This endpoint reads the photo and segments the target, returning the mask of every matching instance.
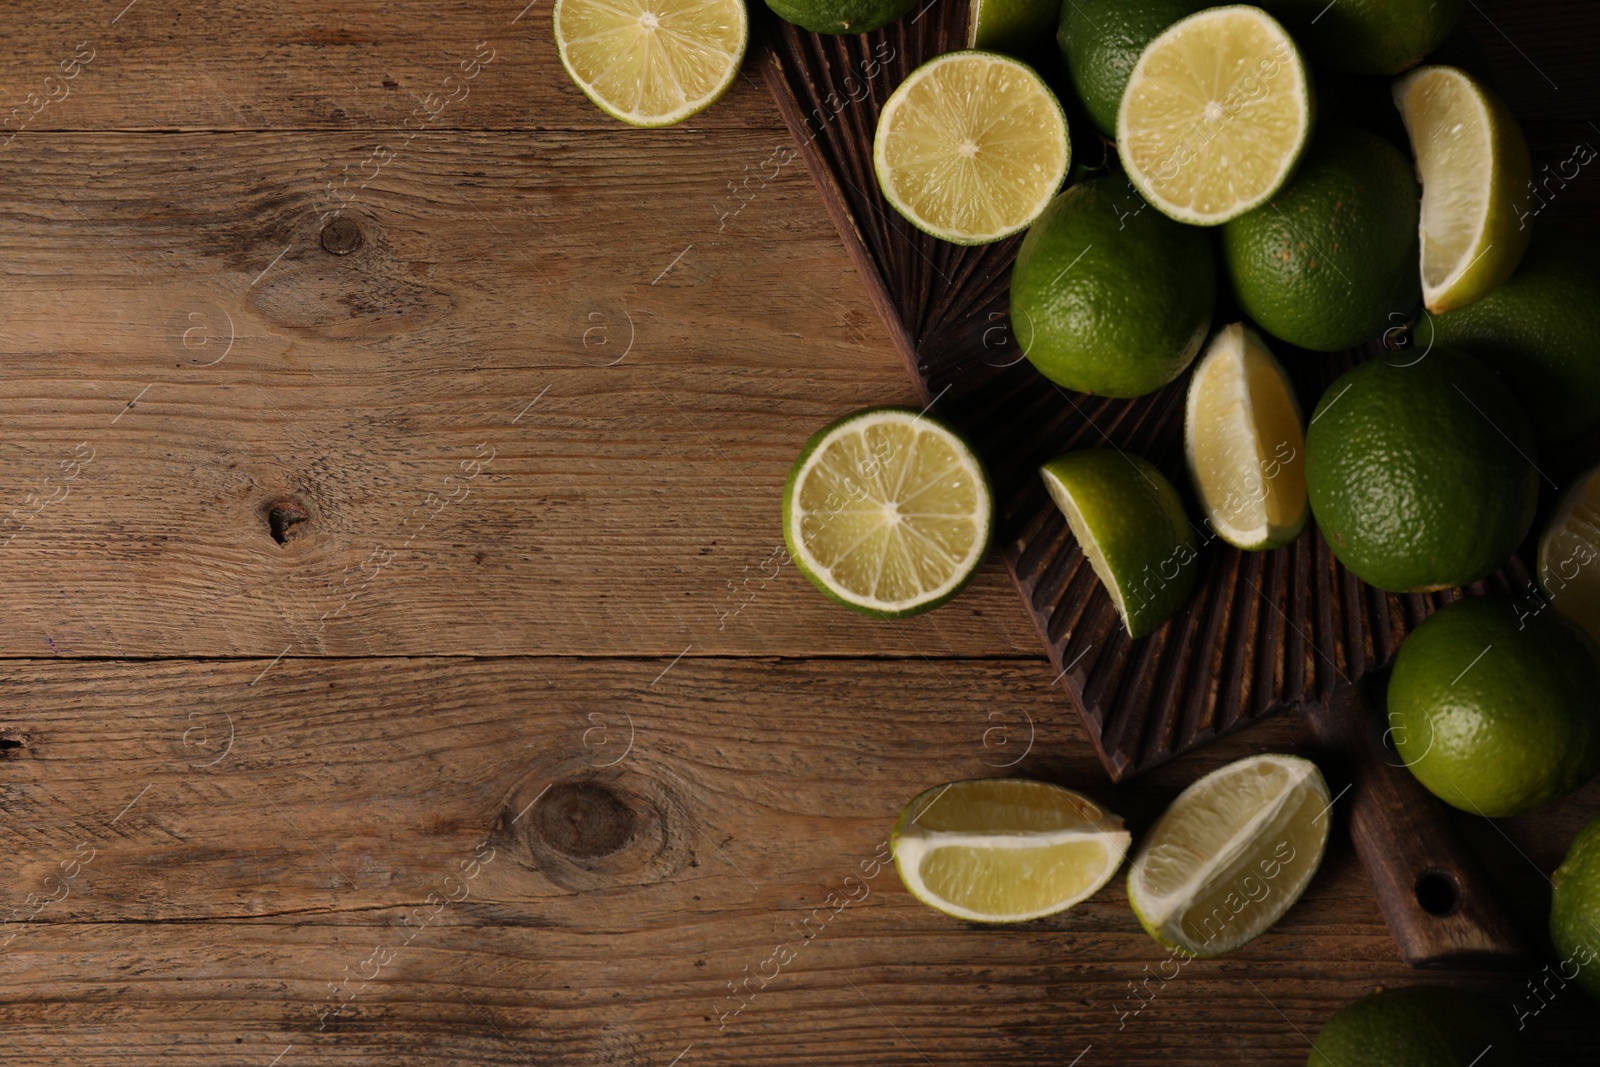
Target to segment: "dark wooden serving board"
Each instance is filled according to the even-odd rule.
[[[1150,636],[1132,641],[1037,474],[1040,464],[1071,448],[1114,447],[1145,455],[1187,493],[1182,451],[1182,414],[1187,375],[1154,394],[1130,401],[1069,393],[1040,376],[1022,356],[1008,317],[1008,279],[1021,237],[982,247],[962,248],[928,236],[907,223],[882,199],[871,167],[871,144],[879,109],[906,74],[930,57],[965,45],[967,5],[959,0],[935,0],[924,9],[877,32],[853,37],[821,36],[772,20],[761,62],[767,81],[840,234],[924,399],[971,436],[992,471],[1000,510],[997,543],[1052,661],[1111,778],[1122,780],[1278,710],[1330,700],[1335,688],[1387,663],[1410,628],[1461,591],[1393,596],[1366,586],[1336,561],[1312,524],[1291,546],[1265,553],[1241,552],[1215,539],[1203,548],[1203,574],[1186,609]],[[1308,412],[1328,382],[1378,347],[1326,357],[1276,344]],[[1528,568],[1515,558],[1499,573],[1470,591],[1527,589]],[[1084,120],[1073,125],[1075,163],[1106,151]]]

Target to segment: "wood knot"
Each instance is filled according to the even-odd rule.
[[[347,216],[341,216],[329,222],[321,232],[321,244],[326,251],[334,255],[341,256],[349,254],[359,248],[363,242],[363,235],[359,224],[353,219]]]
[[[310,514],[299,502],[289,498],[279,498],[268,503],[263,509],[271,538],[280,545],[284,545],[304,532],[304,524],[310,520]]]
[[[666,768],[648,768],[636,759],[603,769],[586,768],[574,758],[560,758],[526,774],[510,792],[491,833],[490,842],[520,864],[566,890],[579,891],[641,886],[671,880],[694,862],[692,825],[681,798],[688,790]]]
[[[612,790],[594,781],[576,781],[557,784],[549,789],[534,810],[532,831],[553,849],[575,858],[590,859],[609,855],[624,847],[635,834],[635,812]]]

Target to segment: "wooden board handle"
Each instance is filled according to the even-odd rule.
[[[1324,753],[1324,767],[1335,795],[1349,783],[1348,809],[1350,831],[1357,852],[1371,880],[1382,911],[1404,958],[1415,968],[1514,968],[1530,964],[1534,957],[1526,941],[1504,913],[1480,863],[1464,845],[1444,804],[1421,786],[1385,742],[1386,720],[1383,697],[1388,672],[1367,675],[1358,683],[1339,686],[1326,703],[1309,706],[1305,719]]]

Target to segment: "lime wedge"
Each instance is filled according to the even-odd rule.
[[[868,615],[893,619],[929,610],[955,595],[977,570],[990,540],[994,504],[986,472],[974,451],[956,431],[931,416],[902,408],[876,408],[855,413],[828,425],[811,438],[791,468],[784,494],[783,517],[785,538],[793,561],[812,583],[831,598]]]
[[[1221,224],[1267,201],[1286,182],[1306,145],[1312,126],[1311,96],[1306,66],[1292,38],[1276,20],[1254,6],[1230,6],[1206,9],[1170,26],[1145,47],[1134,67],[1117,114],[1117,143],[1125,171],[1149,203],[1177,221],[1206,226]]]
[[[1563,494],[1539,541],[1537,557],[1538,581],[1550,604],[1559,612],[1576,623],[1594,639],[1600,642],[1600,466],[1585,474]]]
[[[955,918],[992,923],[1026,921],[1059,912],[1089,898],[1110,880],[1121,864],[1131,840],[1120,819],[1077,792],[1045,783],[1016,779],[989,779],[956,782],[921,793],[904,808],[891,837],[895,866],[907,890],[921,902]]]
[[[1321,862],[1329,831],[1330,794],[1320,770],[1308,760],[1286,755],[1267,754],[1239,760],[1210,773],[1186,789],[1157,821],[1132,862],[1127,885],[1129,900],[1143,927],[1162,945],[1204,958],[1230,953],[1267,930],[1299,899]]]
[[[1079,451],[1062,455],[1040,469],[1047,491],[1064,515],[1087,560],[1107,590],[1131,638],[1143,637],[1180,609],[1191,593],[1198,570],[1196,538],[1175,489],[1156,467],[1142,457],[1113,449]]]
[[[748,19],[744,0],[556,0],[553,14],[554,32],[561,63],[578,87],[608,115],[638,127],[659,127],[674,124],[700,112],[721,97],[736,77],[748,42]]]
[[[1062,5],[1051,0],[972,0],[969,14],[967,47],[1016,55],[1038,51],[1042,46],[1048,47],[1057,28]]]
[[[1237,322],[1218,331],[1195,370],[1188,393],[1185,424],[1186,457],[1196,492],[1211,528],[1228,543],[1245,550],[1269,549],[1290,543],[1298,536],[1310,516],[1304,470],[1305,439],[1300,410],[1288,376],[1257,334]]]
[[[1532,176],[1529,150],[1518,123],[1500,98],[1466,72],[1449,66],[1426,66],[1395,81],[1393,94],[1409,135],[1422,187],[1420,230],[1423,297],[1430,312],[1441,313],[1469,305],[1484,296],[1511,275],[1520,262],[1532,232],[1516,209]]]
[[[890,96],[880,116],[874,140],[874,168],[884,196],[908,221],[934,236],[956,244],[973,245],[992,242],[1023,229],[1041,214],[1067,175],[1071,154],[1065,115],[1059,102],[1033,68],[1013,59],[989,52],[959,51],[938,56],[914,70]]]

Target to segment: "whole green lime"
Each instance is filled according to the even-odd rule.
[[[1574,978],[1595,999],[1600,1000],[1600,816],[1587,824],[1575,839],[1562,864],[1552,875],[1553,890],[1550,929],[1553,942],[1562,960],[1560,971],[1564,978]]]
[[[916,0],[766,0],[768,7],[782,19],[812,32],[837,35],[866,33],[880,28],[902,17],[909,12]]]
[[[1115,136],[1117,113],[1130,74],[1145,46],[1167,27],[1206,6],[1198,0],[1072,0],[1061,5],[1057,41],[1073,85],[1093,123],[1107,136]]]
[[[1322,0],[1261,0],[1261,6],[1279,18],[1316,61],[1338,71],[1363,75],[1393,75],[1418,63],[1445,39],[1465,8],[1465,0],[1339,0],[1335,4]]]
[[[1489,817],[1510,816],[1539,807],[1572,792],[1600,770],[1600,671],[1587,643],[1554,611],[1541,611],[1542,601],[1521,603],[1495,594],[1452,602],[1419,625],[1401,644],[1387,689],[1388,722],[1396,750],[1420,783],[1441,799],[1465,811]]]
[[[1307,435],[1305,472],[1312,513],[1327,543],[1341,563],[1367,583],[1391,592],[1437,590],[1476,582],[1501,566],[1531,528],[1537,496],[1534,442],[1527,418],[1493,373],[1469,358],[1437,349],[1418,362],[1403,367],[1375,359],[1351,369],[1328,387],[1312,416]]]
[[[1525,1067],[1530,1062],[1506,1013],[1498,1012],[1476,996],[1449,987],[1425,987],[1380,989],[1342,1008],[1329,1019],[1316,1038],[1306,1067]]]
[[[1178,224],[1147,205],[1125,178],[1108,176],[1076,184],[1055,198],[1029,230],[1019,250],[1011,278],[1010,304],[1013,327],[1030,361],[1044,376],[1069,389],[1115,397],[1134,397],[1150,392],[1178,377],[1196,356],[1209,330],[1215,305],[1215,264],[1207,231]]]
[[[1425,319],[1416,329],[1418,348],[1436,343],[1473,355],[1498,371],[1530,413],[1536,413],[1535,430],[1543,443],[1564,444],[1600,430],[1600,261],[1590,240],[1550,227],[1538,229],[1517,271],[1487,296],[1464,308]],[[1519,214],[1538,209],[1531,199],[1520,208]]]
[[[1324,352],[1349,348],[1382,332],[1394,311],[1409,313],[1420,294],[1418,235],[1420,193],[1411,163],[1395,146],[1376,135],[1353,127],[1332,127],[1317,135],[1294,177],[1272,200],[1220,227],[1225,262],[1240,305],[1263,329],[1291,344]]]

